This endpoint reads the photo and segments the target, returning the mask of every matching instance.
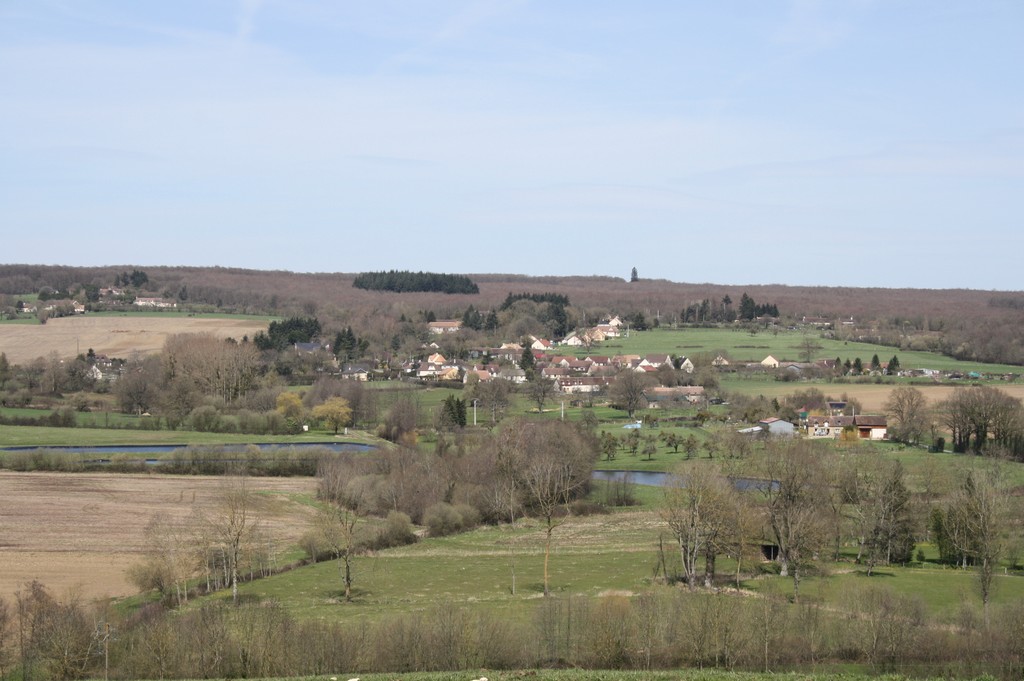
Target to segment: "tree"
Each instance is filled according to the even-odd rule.
[[[390,406],[386,413],[384,423],[382,427],[382,434],[384,438],[394,443],[415,442],[415,436],[418,420],[418,409],[413,397],[407,395],[399,398]]]
[[[276,399],[276,411],[286,418],[292,425],[295,428],[300,425],[305,415],[305,408],[300,397],[297,393],[289,391],[279,393]]]
[[[910,504],[910,493],[906,486],[904,469],[900,463],[882,463],[874,462],[864,469],[862,476],[863,483],[857,486],[855,498],[850,499],[857,504],[862,521],[861,537],[863,557],[867,566],[867,575],[871,575],[875,566],[881,563],[905,562],[911,558],[914,546],[914,531],[912,510]]]
[[[140,414],[148,412],[157,402],[159,395],[160,373],[160,359],[157,355],[144,358],[132,358],[125,366],[122,374],[115,384],[115,390],[122,412]]]
[[[525,391],[531,401],[535,403],[539,412],[543,410],[544,404],[551,398],[554,393],[554,381],[537,375],[533,380],[529,381],[525,386]]]
[[[886,368],[886,373],[889,375],[897,375],[900,370],[900,363],[898,358],[895,354],[890,360]]]
[[[735,489],[729,480],[711,465],[677,470],[670,478],[664,490],[664,502],[660,515],[670,529],[677,543],[682,563],[683,577],[691,591],[698,586],[698,574],[697,565],[700,558],[705,557],[705,577],[713,583],[713,572],[714,556],[722,550],[726,543],[725,539],[735,514],[731,508],[736,504]]]
[[[259,351],[252,343],[239,343],[219,338],[209,333],[199,334],[174,334],[166,339],[161,357],[165,382],[182,382],[201,395],[216,395],[228,403],[245,395],[256,387],[261,364]]]
[[[872,356],[870,367],[870,372],[876,372],[881,370],[881,365],[879,357],[878,357],[877,353]]]
[[[648,435],[643,438],[643,452],[646,456],[648,461],[652,461],[654,455],[657,451],[657,438],[653,435]]]
[[[544,595],[549,595],[549,566],[553,531],[567,519],[569,503],[589,488],[590,478],[598,448],[593,438],[561,420],[543,423],[519,422],[511,426],[519,431],[516,441],[518,452],[517,458],[521,463],[520,474],[527,504],[544,521],[545,535],[544,568]]]
[[[955,550],[962,556],[964,565],[971,561],[977,568],[980,591],[987,618],[988,605],[991,595],[995,567],[1005,548],[1004,527],[1007,513],[1006,502],[1007,494],[993,471],[967,471],[960,487],[954,494],[948,506],[945,516],[946,534]]]
[[[5,353],[0,352],[0,389],[3,389],[6,385],[7,381],[11,379],[11,366]]]
[[[806,363],[810,363],[813,359],[816,352],[822,349],[822,346],[818,343],[816,339],[809,335],[804,334],[800,344],[802,358]]]
[[[354,470],[346,461],[326,460],[318,468],[318,497],[328,504],[317,516],[316,530],[320,544],[339,562],[345,600],[351,602],[353,581],[352,561],[360,546],[360,538],[357,530],[366,513],[361,490],[357,485],[350,485]]]
[[[739,318],[745,320],[753,320],[757,315],[757,306],[753,299],[744,292],[741,297],[739,308]]]
[[[792,571],[795,599],[799,598],[799,586],[802,566],[813,557],[817,548],[821,545],[826,531],[825,520],[827,516],[823,503],[825,488],[823,461],[828,451],[812,442],[799,440],[779,441],[768,441],[764,453],[764,469],[769,482],[760,486],[766,502],[765,508],[768,524],[778,547],[781,576],[789,576]]]
[[[467,413],[466,402],[460,398],[456,398],[454,394],[450,394],[444,401],[440,415],[440,425],[444,428],[451,430],[457,428],[465,427],[467,423]]]
[[[177,522],[164,513],[158,513],[152,516],[144,531],[144,535],[146,544],[143,561],[129,569],[129,576],[133,583],[142,590],[156,589],[165,599],[173,596],[176,604],[180,606],[188,601],[188,581],[195,575],[198,563],[198,558],[195,548],[195,538],[192,533],[183,523]]]
[[[1024,408],[1019,400],[991,386],[983,386],[974,388],[956,388],[949,398],[937,406],[943,423],[951,433],[954,452],[962,453],[970,449],[976,453],[982,453],[994,445],[1017,451],[1021,446],[1021,439],[1024,434]]]
[[[885,411],[893,420],[889,428],[890,436],[897,440],[909,443],[917,443],[928,430],[929,418],[926,399],[921,391],[911,386],[899,386],[891,392],[885,404]]]
[[[535,369],[536,363],[532,350],[527,343],[522,352],[519,363],[520,368],[527,374],[527,378],[531,377]]]
[[[480,381],[471,387],[469,401],[476,402],[478,408],[490,413],[492,426],[502,419],[505,411],[508,407],[513,389],[511,382],[504,379],[493,379],[486,381]]]
[[[352,410],[347,400],[341,397],[331,397],[323,403],[313,408],[312,412],[312,416],[316,419],[327,423],[329,427],[333,428],[334,434],[338,433],[339,429],[350,424],[352,419]]]
[[[637,268],[633,267],[631,270],[630,278],[630,282],[636,282],[639,280]]]
[[[255,543],[259,534],[260,518],[256,510],[257,496],[250,488],[245,477],[237,477],[225,481],[218,493],[215,503],[214,514],[206,517],[204,524],[215,547],[222,553],[232,593],[232,603],[238,605],[238,582],[242,558],[247,550]]]
[[[646,403],[645,392],[651,383],[646,375],[627,369],[619,374],[609,387],[608,393],[612,404],[618,408],[626,411],[628,416],[632,419],[636,410],[640,408]]]

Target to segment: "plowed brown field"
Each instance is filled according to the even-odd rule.
[[[145,354],[161,351],[167,336],[178,333],[209,333],[222,338],[231,337],[239,339],[247,335],[251,338],[259,331],[267,331],[267,322],[246,318],[128,316],[118,317],[84,315],[51,319],[45,324],[0,324],[0,352],[4,352],[11,363],[22,364],[56,351],[60,357],[73,357],[92,348],[94,352],[112,357],[128,358],[133,352]]]
[[[74,589],[85,598],[128,595],[136,591],[125,577],[125,569],[138,560],[144,545],[144,528],[157,511],[184,521],[196,510],[214,513],[217,496],[226,480],[220,477],[108,474],[14,473],[0,471],[0,596],[8,598],[28,580],[39,579],[58,595]],[[314,478],[250,478],[245,482],[251,489],[268,492],[259,496],[259,509],[262,525],[280,550],[294,544],[309,526],[312,508],[290,498],[288,493],[312,493],[316,487]]]

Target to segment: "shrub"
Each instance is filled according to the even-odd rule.
[[[480,513],[474,508],[465,504],[453,505],[444,502],[440,502],[431,506],[426,509],[423,522],[428,528],[431,536],[445,536],[474,528],[480,521]]]
[[[605,505],[587,500],[581,499],[573,502],[570,506],[571,514],[577,516],[582,516],[604,514],[609,513],[609,509]]]
[[[221,418],[219,413],[216,408],[210,405],[205,405],[196,408],[190,414],[189,418],[194,430],[202,432],[214,432],[218,429]]]
[[[397,511],[390,511],[374,537],[369,543],[370,547],[374,549],[381,549],[410,544],[417,540],[411,520],[407,514]]]

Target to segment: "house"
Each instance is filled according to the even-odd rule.
[[[671,357],[667,354],[648,354],[643,358],[639,364],[640,367],[645,367],[649,366],[655,368],[657,368],[667,364],[671,367],[672,366]]]
[[[507,380],[517,384],[522,384],[527,382],[526,374],[524,370],[517,366],[514,365],[501,367],[498,372],[496,378]]]
[[[570,376],[570,370],[566,367],[554,365],[544,367],[540,371],[541,378],[552,379],[562,377]]]
[[[428,328],[430,332],[438,335],[458,332],[462,326],[462,320],[436,320],[438,321],[428,322]]]
[[[887,439],[887,421],[885,416],[873,415],[859,415],[857,416],[812,416],[808,418],[804,427],[807,437],[814,439],[825,438],[840,438],[845,430],[853,431],[859,439],[878,441]]]
[[[692,404],[702,402],[705,397],[705,390],[703,386],[676,386],[674,387],[652,387],[644,391],[644,396],[648,403],[648,408],[657,408],[667,402],[678,401],[686,401]]]
[[[488,369],[475,365],[465,370],[463,382],[467,383],[471,381],[471,377],[475,376],[478,382],[486,382],[492,380],[493,377],[491,373]]]
[[[559,392],[567,394],[580,393],[593,393],[598,392],[603,388],[608,385],[609,380],[604,378],[587,376],[566,376],[555,379],[555,390]]]
[[[170,301],[155,297],[139,297],[134,300],[134,305],[142,307],[167,308],[177,308],[177,303],[173,301]]]
[[[347,380],[366,381],[369,379],[369,368],[362,365],[351,365],[344,368],[341,374],[342,378]]]
[[[759,421],[758,426],[765,432],[773,436],[780,436],[791,437],[796,435],[796,428],[794,424],[775,417],[770,417]]]
[[[545,352],[550,350],[553,346],[552,342],[546,339],[539,338],[535,336],[531,336],[532,341],[530,348],[533,350]]]
[[[779,368],[779,361],[771,355],[769,355],[759,363],[764,367],[769,368]]]
[[[578,333],[574,331],[567,336],[562,340],[562,344],[571,347],[582,347],[589,346],[591,343],[588,338],[584,337],[581,332]]]
[[[854,417],[854,423],[860,438],[875,441],[887,439],[887,418],[883,415],[861,415]]]
[[[426,361],[431,364],[443,365],[447,363],[447,359],[440,353],[433,353],[428,357]]]
[[[723,355],[719,354],[711,363],[713,367],[721,367],[728,366],[729,362]]]
[[[679,370],[684,371],[685,373],[692,374],[695,369],[694,363],[686,356],[679,358]]]

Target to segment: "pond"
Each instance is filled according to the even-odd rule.
[[[627,480],[634,484],[650,486],[665,486],[671,474],[665,472],[626,470],[600,470],[592,472],[592,479],[606,481],[620,481]],[[735,488],[740,491],[757,491],[764,490],[770,483],[773,490],[777,490],[779,485],[778,481],[771,481],[764,479],[745,477],[732,477],[731,479]]]

